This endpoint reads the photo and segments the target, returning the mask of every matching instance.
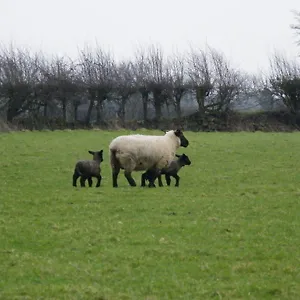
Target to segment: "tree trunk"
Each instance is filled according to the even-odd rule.
[[[106,98],[107,98],[105,93],[104,95],[104,93],[100,91],[101,92],[98,92],[97,100],[96,113],[96,123],[99,125],[101,121],[101,113],[103,109],[103,104]]]
[[[78,106],[80,105],[76,104],[74,106],[74,121],[77,122],[78,118]]]
[[[205,94],[206,96],[204,89],[202,87],[198,87],[196,90],[196,98],[198,105],[198,110],[201,117],[203,118],[205,113]]]
[[[91,98],[90,101],[88,109],[86,116],[85,123],[87,126],[91,124],[90,123],[91,115],[94,104],[94,98]]]
[[[65,123],[67,120],[66,105],[67,107],[66,103],[66,99],[64,97],[62,100],[62,105],[63,119]]]
[[[19,105],[18,104],[18,100],[14,98],[12,98],[9,100],[7,112],[6,117],[7,115],[7,120],[8,122],[12,122],[14,118],[20,114],[21,110],[18,109]]]
[[[157,121],[160,121],[162,116],[162,99],[161,90],[155,90],[153,91],[154,103],[155,113],[155,117]]]
[[[17,110],[12,107],[9,107],[7,111],[7,120],[8,122],[12,122],[15,116],[16,117],[17,115]]]
[[[159,121],[161,120],[162,114],[161,103],[159,102],[160,103],[155,103],[154,107],[155,109],[156,120]]]
[[[44,104],[44,108],[43,113],[44,118],[47,118],[48,112],[48,104],[47,100]]]
[[[126,96],[122,96],[120,105],[118,113],[118,116],[124,125],[125,122],[125,111],[126,103],[128,98]]]
[[[148,119],[148,95],[145,97],[143,97],[143,118],[146,123]]]
[[[101,104],[100,99],[97,99],[96,110],[96,124],[99,125],[101,120]]]
[[[180,108],[181,97],[175,97],[175,109],[177,118],[180,119],[182,114],[181,113],[181,106]]]
[[[143,89],[140,89],[140,92],[142,96],[143,110],[143,116],[144,122],[147,122],[148,118],[148,107],[149,97],[149,93],[145,88],[141,88]]]

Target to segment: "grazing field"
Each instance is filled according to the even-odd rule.
[[[202,133],[184,132],[191,145],[187,148],[180,148],[178,153],[186,153],[190,158],[193,164],[180,170],[180,187],[167,187],[152,189],[140,187],[140,172],[132,173],[139,186],[130,188],[122,172],[119,177],[119,188],[113,189],[108,157],[108,145],[112,138],[130,131],[77,131],[37,132],[17,132],[0,135],[0,299],[190,299],[300,299],[300,133]],[[87,151],[104,149],[103,176],[101,188],[72,188],[72,176],[74,164],[79,159],[92,157]],[[140,130],[139,133],[163,133]]]

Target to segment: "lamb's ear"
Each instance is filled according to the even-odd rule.
[[[88,152],[92,155],[94,155],[94,151],[92,151],[88,150]]]
[[[175,156],[179,158],[181,155],[175,154]]]

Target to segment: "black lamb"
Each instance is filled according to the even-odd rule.
[[[160,187],[164,186],[161,179],[161,175],[165,175],[165,179],[168,186],[170,186],[171,180],[171,176],[175,178],[176,180],[175,186],[179,188],[179,182],[180,178],[177,173],[178,173],[181,168],[186,165],[191,165],[191,162],[188,156],[184,154],[180,155],[175,154],[178,159],[174,159],[167,168],[163,168],[163,169],[159,171],[160,170],[151,169],[142,174],[141,180],[142,182],[142,186],[145,186],[145,181],[148,180],[152,185],[153,183],[153,179],[158,178],[158,182]]]
[[[103,160],[103,150],[99,150],[101,151],[88,151],[89,153],[93,155],[93,160],[80,160],[76,163],[73,176],[73,186],[76,187],[76,183],[78,178],[81,177],[80,179],[80,183],[81,187],[85,187],[85,181],[88,180],[89,187],[93,186],[92,185],[92,177],[93,177],[97,178],[97,182],[96,187],[100,187],[102,177],[101,174],[101,169],[100,164]]]

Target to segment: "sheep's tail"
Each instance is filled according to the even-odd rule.
[[[110,164],[112,169],[114,169],[119,168],[120,164],[116,156],[116,154],[117,150],[113,149],[110,149]]]

